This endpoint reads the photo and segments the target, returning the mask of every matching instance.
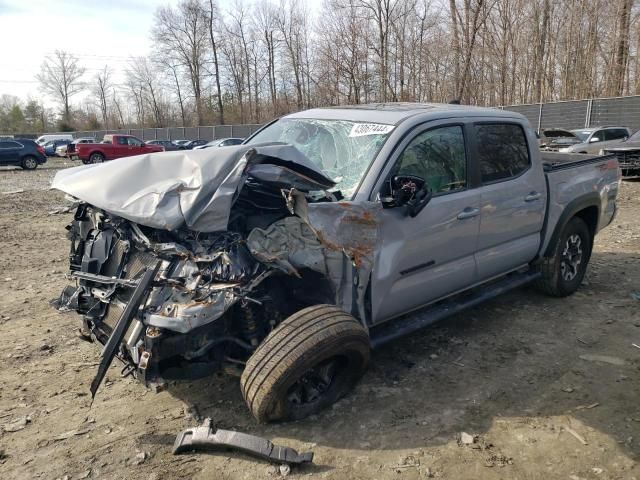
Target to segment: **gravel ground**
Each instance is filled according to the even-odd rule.
[[[45,164],[39,166],[36,170],[28,172],[19,167],[10,167],[6,166],[0,167],[0,195],[9,192],[14,192],[18,190],[47,190],[56,172],[61,169],[81,165],[80,161],[72,161],[60,158],[49,158]]]
[[[64,203],[61,193],[45,190],[52,175],[65,164],[57,159],[33,172],[0,169],[0,192],[24,189],[21,193],[0,194],[0,339],[0,478],[209,479],[277,478],[288,472],[237,453],[217,452],[174,456],[169,452],[176,433],[208,415],[218,427],[254,433],[298,449],[315,451],[314,464],[290,471],[290,478],[374,479],[640,479],[638,460],[640,452],[640,350],[631,344],[640,344],[640,182],[623,182],[620,198],[620,211],[615,223],[598,236],[588,275],[580,291],[566,299],[550,299],[528,288],[513,292],[374,352],[370,369],[353,393],[329,410],[304,421],[273,425],[256,425],[242,402],[237,379],[222,375],[178,385],[155,395],[130,378],[121,378],[115,364],[92,405],[87,391],[99,357],[99,348],[76,337],[77,316],[55,312],[47,303],[64,288],[68,248],[64,229],[70,214],[48,214]]]

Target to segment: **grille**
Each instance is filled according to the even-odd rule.
[[[620,168],[640,168],[640,150],[636,151],[619,151],[609,152],[605,151],[604,153],[613,153],[618,161]]]

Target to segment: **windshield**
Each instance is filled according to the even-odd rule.
[[[373,160],[393,129],[392,125],[368,123],[360,123],[344,120],[294,119],[284,118],[270,125],[251,138],[248,144],[271,142],[281,142],[290,144],[296,147],[321,169],[325,174],[337,183],[335,189],[340,190],[346,198],[353,194],[369,165]]]
[[[575,130],[571,130],[572,133],[579,138],[582,142],[586,142],[589,136],[592,132],[593,131]]]

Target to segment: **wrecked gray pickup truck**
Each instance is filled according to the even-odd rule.
[[[260,421],[302,418],[332,403],[346,393],[364,372],[371,349],[515,287],[534,282],[550,295],[565,296],[577,290],[585,273],[595,234],[613,219],[619,182],[617,162],[611,157],[555,156],[542,160],[528,121],[514,112],[449,105],[390,104],[313,110],[290,115],[270,123],[241,146],[188,152],[164,152],[60,171],[52,185],[81,201],[68,228],[71,243],[70,268],[75,284],[65,288],[56,305],[82,314],[84,334],[104,345],[101,362],[90,391],[94,394],[114,357],[124,363],[123,374],[132,374],[148,385],[204,376],[220,369],[240,375],[242,393],[251,412]]]

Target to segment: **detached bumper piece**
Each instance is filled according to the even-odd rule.
[[[300,454],[292,448],[275,445],[267,439],[239,432],[219,429],[214,431],[209,417],[201,426],[185,430],[179,433],[174,444],[173,453],[178,454],[200,448],[227,448],[237,450],[273,463],[286,464],[300,464],[313,462],[313,452],[304,452]]]

